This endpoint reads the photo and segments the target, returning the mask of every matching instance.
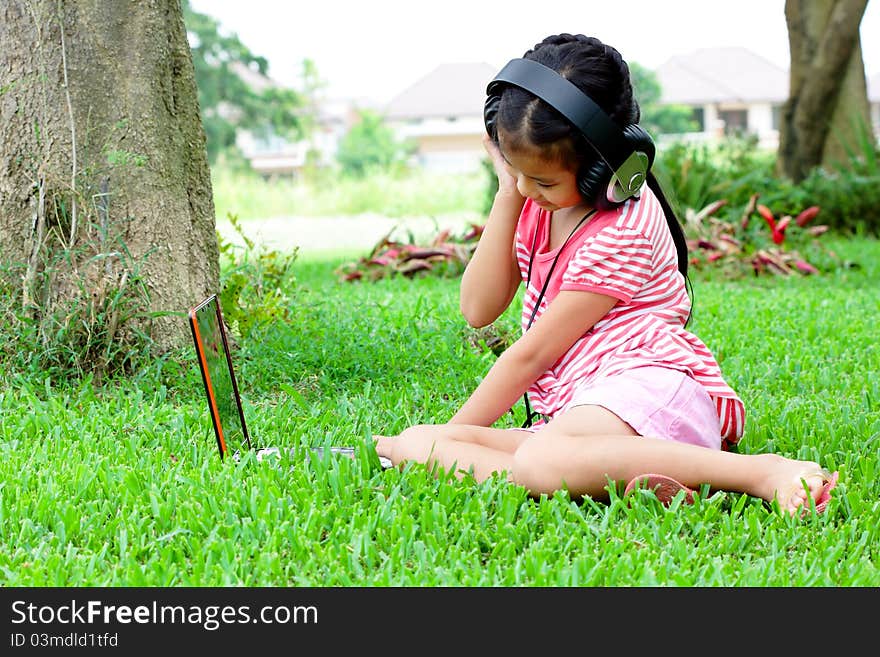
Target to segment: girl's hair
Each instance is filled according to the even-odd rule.
[[[599,105],[615,124],[622,128],[640,121],[640,109],[633,92],[628,65],[617,50],[596,38],[564,33],[547,37],[523,55],[552,69],[571,82]],[[534,95],[513,84],[504,88],[498,103],[496,119],[497,135],[503,137],[505,148],[513,151],[541,147],[549,156],[580,175],[598,161],[599,155],[583,134],[557,111]],[[647,184],[659,201],[674,241],[678,257],[678,268],[688,283],[688,251],[683,230],[672,208],[653,173],[647,173]]]

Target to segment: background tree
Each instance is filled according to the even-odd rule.
[[[780,173],[800,183],[815,166],[829,167],[847,160],[847,151],[858,152],[864,129],[870,129],[869,109],[859,31],[867,0],[785,0],[785,15],[788,28],[791,64],[789,97],[782,110],[778,165]]]
[[[266,59],[253,53],[235,34],[227,35],[221,33],[218,21],[210,16],[193,11],[188,0],[181,0],[185,22],[188,31],[203,123],[206,134],[209,161],[214,162],[220,152],[234,146],[237,129],[246,129],[258,136],[274,135],[293,140],[302,139],[311,124],[310,118],[315,109],[313,104],[308,104],[307,97],[320,87],[313,61],[303,61],[303,77],[306,88],[304,94],[274,84],[268,76],[268,63]]]
[[[677,134],[699,130],[697,122],[693,119],[693,113],[690,108],[679,105],[661,105],[660,101],[662,93],[662,89],[655,73],[635,62],[630,62],[629,66],[634,92],[640,106],[641,112],[640,125],[652,135],[656,137],[661,134]]]
[[[146,344],[135,339],[141,335],[158,351],[181,344],[189,329],[180,312],[217,289],[219,276],[217,236],[204,132],[200,120],[193,65],[179,0],[9,0],[0,5],[0,260],[6,267],[5,283],[20,291],[22,317],[38,325],[47,354],[62,342],[84,368],[92,364],[99,373],[110,366],[113,355],[128,361]]]
[[[344,172],[354,176],[362,176],[374,168],[386,168],[403,163],[412,150],[410,145],[397,139],[392,129],[385,124],[382,116],[372,110],[360,110],[356,121],[339,143],[336,157]]]

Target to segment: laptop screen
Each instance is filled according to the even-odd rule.
[[[218,446],[221,456],[235,453],[251,447],[245,423],[233,367],[222,319],[222,315],[216,295],[212,295],[190,311],[189,318]]]

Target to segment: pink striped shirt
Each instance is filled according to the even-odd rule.
[[[745,422],[743,402],[724,380],[714,356],[700,339],[683,327],[691,309],[684,278],[678,270],[676,249],[660,204],[651,190],[646,187],[639,200],[631,199],[612,211],[599,211],[576,231],[564,248],[534,319],[535,323],[560,290],[581,290],[612,296],[619,302],[527,390],[532,409],[549,417],[560,411],[571,399],[576,386],[645,365],[658,365],[684,371],[705,387],[716,406],[723,448],[728,448],[741,440]],[[531,275],[523,300],[522,325],[524,332],[552,263],[560,249],[548,250],[550,214],[527,199],[517,225],[516,256],[524,282],[527,278],[532,245],[537,235]]]

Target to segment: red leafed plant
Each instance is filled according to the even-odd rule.
[[[817,238],[829,229],[824,225],[811,225],[821,210],[815,205],[806,208],[793,217],[787,214],[777,217],[770,208],[758,202],[759,194],[753,194],[738,221],[726,221],[712,216],[728,204],[726,200],[715,201],[697,212],[687,209],[685,227],[691,264],[697,267],[717,266],[725,268],[728,274],[735,275],[751,272],[757,275],[768,273],[783,275],[799,274],[808,275],[821,273],[817,262],[836,261],[835,253],[818,246]],[[814,254],[809,262],[800,252],[809,248]],[[758,214],[765,222],[756,225],[751,219]]]
[[[398,242],[390,239],[390,232],[380,239],[368,255],[356,261],[345,263],[336,269],[335,273],[341,281],[378,280],[389,276],[400,275],[410,277],[430,273],[435,275],[454,276],[460,274],[469,260],[478,242],[484,226],[472,224],[470,229],[462,236],[453,236],[450,230],[444,230],[439,233],[425,245]]]
[[[728,204],[724,199],[718,200],[697,211],[686,209],[685,230],[691,265],[697,268],[716,267],[733,277],[747,273],[789,275],[794,274],[811,275],[840,265],[839,260],[833,252],[818,245],[817,238],[829,229],[824,225],[811,225],[821,210],[815,205],[807,207],[795,216],[785,215],[778,218],[768,206],[758,203],[758,193],[751,196],[738,221],[724,220],[714,216]],[[334,271],[341,281],[377,280],[396,275],[411,277],[427,274],[445,276],[460,275],[473,253],[484,229],[484,225],[472,224],[464,235],[453,236],[449,230],[443,230],[426,244],[407,243],[391,240],[389,233],[379,240],[368,255],[355,261],[342,264]],[[756,213],[764,223],[751,221]],[[806,249],[810,252],[809,260],[800,252]]]

